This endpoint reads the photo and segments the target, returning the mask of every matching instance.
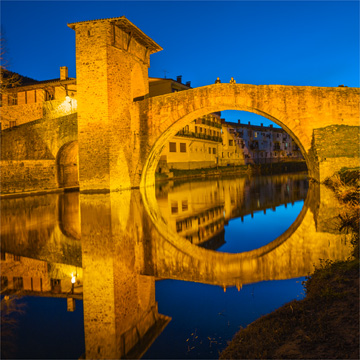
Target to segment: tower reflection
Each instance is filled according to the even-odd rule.
[[[169,183],[143,194],[136,190],[105,194],[91,194],[65,193],[2,200],[1,205],[1,276],[3,294],[76,298],[83,299],[86,358],[107,358],[140,357],[163,330],[171,319],[165,315],[159,314],[155,297],[155,279],[176,279],[206,283],[223,287],[236,286],[240,289],[242,285],[267,280],[294,278],[307,275],[321,259],[346,259],[350,254],[348,237],[327,226],[337,214],[337,203],[330,190],[321,185],[311,183],[308,189],[306,178],[297,175],[280,177],[242,178],[186,183]],[[231,219],[296,201],[306,196],[304,207],[293,225],[282,235],[261,248],[238,254],[221,253],[214,251],[223,240],[224,225]],[[70,281],[76,276],[75,285]]]

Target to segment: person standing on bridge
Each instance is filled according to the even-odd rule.
[[[235,84],[236,82],[233,77],[231,77],[230,84]]]
[[[221,83],[221,80],[219,78],[218,76],[215,82],[215,84],[220,83]]]

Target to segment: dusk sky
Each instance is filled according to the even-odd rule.
[[[107,2],[87,1],[50,1],[5,1],[1,0],[1,21],[7,44],[10,70],[38,80],[59,78],[59,66],[69,66],[69,76],[75,77],[75,32],[66,26],[72,22],[122,16],[126,17],[161,46],[164,50],[151,56],[149,76],[174,78],[182,74],[183,82],[191,81],[191,86],[196,87],[212,84],[218,76],[225,83],[233,76],[237,83],[252,84],[273,84],[335,87],[341,84],[352,87],[359,87],[359,1],[233,1],[228,2],[204,1],[144,1],[111,1]]]

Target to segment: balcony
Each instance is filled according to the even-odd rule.
[[[198,124],[201,124],[217,128],[221,129],[222,127],[222,125],[218,123],[208,120],[202,119],[198,119],[201,121],[197,122],[199,121],[195,122]]]
[[[259,150],[259,143],[257,141],[253,141],[253,142],[249,144],[250,149],[253,150]]]
[[[181,130],[175,135],[185,137],[194,138],[212,141],[217,142],[222,142],[222,138],[217,136],[212,136],[207,134],[190,132],[189,131]]]

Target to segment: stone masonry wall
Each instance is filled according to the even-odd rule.
[[[43,119],[24,124],[20,126],[1,131],[1,193],[6,194],[18,192],[39,191],[58,188],[56,159],[59,151],[63,145],[71,141],[77,140],[77,117],[75,113],[74,114],[54,119]]]
[[[129,47],[125,46],[128,42],[127,35],[117,28],[114,41],[114,36],[112,24],[106,20],[75,23],[76,39],[77,95],[78,102],[79,146],[79,174],[82,191],[108,189],[115,190],[132,187],[131,178],[135,172],[140,179],[137,169],[137,165],[139,160],[140,144],[134,145],[134,137],[139,136],[140,126],[139,121],[132,119],[132,111],[133,97],[144,96],[148,91],[148,80],[147,75],[148,59],[135,39],[131,39]]]
[[[335,125],[330,126],[314,130],[313,151],[319,163],[320,181],[324,181],[327,177],[331,177],[336,172],[345,167],[360,167],[360,161],[359,154],[360,134],[359,127],[357,126]]]

